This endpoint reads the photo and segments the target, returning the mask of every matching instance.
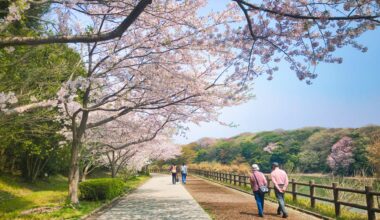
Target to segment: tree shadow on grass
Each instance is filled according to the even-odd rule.
[[[34,203],[21,197],[16,196],[8,192],[1,190],[0,191],[0,216],[2,216],[2,214],[22,210],[26,209],[24,208],[26,207],[31,207]]]
[[[67,190],[67,181],[66,177],[58,175],[56,176],[52,176],[48,178],[43,180],[39,179],[38,180],[34,182],[30,182],[24,179],[20,176],[2,175],[0,177],[0,181],[16,189],[26,189],[34,192],[41,191],[63,191]]]

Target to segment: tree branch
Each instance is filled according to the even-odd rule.
[[[86,35],[80,35],[66,36],[68,35],[60,36],[53,36],[31,37],[12,37],[0,38],[0,48],[9,46],[30,45],[35,45],[57,43],[89,43],[110,40],[114,38],[121,37],[122,35],[135,21],[145,9],[148,5],[152,3],[152,0],[141,0],[137,5],[131,12],[122,22],[119,26],[112,31],[105,33],[94,34]]]
[[[296,19],[311,20],[359,20],[361,19],[370,20],[377,23],[380,23],[380,21],[376,20],[375,19],[380,17],[380,15],[363,15],[343,16],[322,17],[316,16],[311,16],[299,14],[292,14],[270,9],[264,7],[260,7],[251,3],[247,2],[243,0],[232,0],[240,4],[242,4],[248,7],[249,9],[253,10],[257,10],[281,16],[288,17]]]

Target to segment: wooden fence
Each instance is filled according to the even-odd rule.
[[[332,183],[332,186],[326,185],[315,184],[313,180],[308,183],[296,182],[293,178],[289,183],[288,190],[286,192],[291,194],[293,201],[297,201],[297,195],[309,198],[311,207],[315,209],[316,201],[318,200],[333,204],[335,208],[335,214],[338,218],[341,214],[341,206],[346,206],[364,210],[367,212],[369,220],[376,220],[376,213],[380,213],[380,208],[375,207],[375,203],[374,196],[380,196],[380,192],[376,192],[372,190],[372,187],[366,186],[364,190],[345,188],[339,187],[337,183]],[[250,187],[249,176],[241,175],[230,173],[215,172],[211,171],[201,170],[196,170],[192,169],[188,171],[191,173],[218,181],[231,184],[242,187]],[[366,205],[348,202],[339,200],[339,196],[340,192],[349,192],[351,193],[365,195],[366,201]],[[315,189],[320,188],[332,191],[333,198],[331,199],[329,198],[319,197],[315,195]],[[303,193],[297,192],[297,186],[305,186],[309,187],[309,193]],[[268,179],[269,191],[269,195],[273,189],[273,186],[270,186],[270,179]]]

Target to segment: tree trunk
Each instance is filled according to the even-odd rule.
[[[48,161],[48,158],[44,160],[38,160],[38,164],[35,171],[34,172],[33,176],[32,177],[32,182],[35,182],[38,176],[40,176],[40,174],[44,169]]]
[[[5,170],[5,160],[6,162],[5,148],[3,147],[1,147],[0,154],[0,172],[6,171]]]
[[[15,169],[15,164],[16,160],[15,156],[12,160],[11,164],[10,173],[13,174]]]
[[[72,121],[72,129],[73,137],[71,151],[71,156],[69,173],[68,177],[69,185],[69,195],[68,195],[71,203],[73,204],[77,204],[79,203],[78,196],[78,190],[80,174],[80,165],[79,167],[80,160],[81,144],[82,138],[86,128],[86,124],[88,119],[88,112],[83,112],[81,122],[79,127],[76,127],[76,125],[75,120],[76,116],[73,116]],[[88,97],[88,93],[90,88],[88,88],[85,97]]]
[[[116,165],[112,164],[111,167],[111,174],[112,178],[115,178],[117,173],[116,170]]]
[[[86,176],[88,175],[88,170],[89,172],[90,165],[85,165],[85,167],[84,167],[80,181],[82,182],[86,180]]]
[[[71,203],[75,204],[79,203],[78,196],[79,175],[79,158],[80,146],[80,142],[79,138],[73,135],[73,139],[71,151],[71,157],[69,174],[68,178],[69,184],[69,198]]]

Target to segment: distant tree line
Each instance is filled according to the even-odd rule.
[[[378,165],[380,160],[377,147],[374,145],[380,133],[380,127],[376,126],[361,127],[363,128],[352,129],[338,128],[334,129],[318,128],[307,128],[289,131],[281,130],[262,132],[253,134],[247,133],[230,138],[224,139],[218,139],[204,138],[198,141],[183,146],[180,160],[188,163],[215,162],[226,164],[258,163],[264,172],[269,172],[271,167],[271,162],[277,162],[283,165],[288,171],[310,173],[332,173],[340,175],[372,175],[380,169]]]

